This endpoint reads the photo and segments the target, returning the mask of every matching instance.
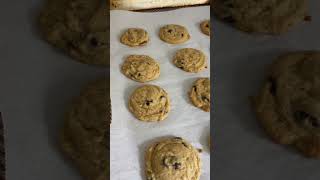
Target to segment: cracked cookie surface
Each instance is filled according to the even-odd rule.
[[[160,74],[160,65],[153,59],[149,56],[145,55],[131,55],[129,56],[128,56],[123,64],[121,69],[123,74],[130,79],[140,82],[146,82],[154,80],[158,78]]]
[[[107,7],[105,1],[97,0],[48,0],[48,1],[41,13],[39,22],[41,32],[44,38],[51,44],[58,48],[62,49],[76,60],[83,63],[105,66],[109,64],[108,58],[109,58],[108,48],[109,39],[108,39],[107,14]]]
[[[194,105],[195,106],[207,112],[211,111],[210,110],[210,79],[208,78],[198,78],[194,83],[189,93],[189,97],[191,101]]]
[[[176,66],[177,67],[187,72],[197,73],[207,68],[207,64],[205,55],[204,54],[204,53],[199,50],[191,48],[185,48],[177,51],[173,59],[173,62]]]
[[[199,180],[200,178],[201,161],[199,155],[199,153],[193,146],[183,139],[179,137],[174,137],[170,138],[164,139],[152,145],[147,149],[145,157],[146,168],[146,172],[147,180]]]
[[[89,180],[103,180],[109,177],[109,134],[109,130],[111,119],[111,109],[110,100],[106,97],[109,97],[109,90],[107,87],[108,79],[102,79],[89,84],[74,101],[70,109],[66,113],[64,126],[61,135],[61,144],[63,152],[75,162],[83,176]]]
[[[258,96],[254,97],[253,102],[253,106],[256,111],[257,117],[267,133],[275,142],[295,147],[307,156],[311,157],[320,158],[320,52],[312,51],[305,51],[301,52],[293,52],[280,56],[271,66],[270,71],[262,88]]]
[[[239,29],[246,32],[254,32],[270,34],[278,34],[286,32],[293,26],[304,20],[307,14],[307,0],[243,0],[215,0],[213,3],[213,12],[221,19],[227,22],[232,24]]]
[[[123,33],[120,39],[121,43],[122,43],[128,46],[134,47],[139,46],[143,46],[147,44],[149,40],[149,36],[147,32],[143,29],[139,28],[129,28],[128,30]]]
[[[142,121],[151,122],[161,121],[165,119],[167,117],[170,110],[170,100],[168,94],[161,87],[154,85],[145,85],[137,88],[132,94],[129,100],[129,108],[130,110],[136,118]]]
[[[168,24],[170,25],[166,25],[160,28],[159,35],[160,39],[164,41],[165,42],[172,44],[180,44],[185,42],[189,40],[190,39],[190,35],[188,31],[184,26],[172,24]]]
[[[211,25],[210,24],[210,20],[206,20],[202,22],[201,21],[200,27],[202,32],[206,35],[210,36]]]

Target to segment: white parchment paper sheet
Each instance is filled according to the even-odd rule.
[[[208,141],[210,126],[210,113],[205,112],[191,105],[188,97],[188,93],[194,81],[199,77],[209,77],[210,73],[210,38],[200,31],[199,24],[204,20],[210,18],[210,10],[207,5],[206,7],[194,7],[164,12],[148,13],[121,11],[111,11],[110,26],[110,42],[111,48],[110,52],[111,70],[111,89],[112,111],[111,140],[111,161],[110,163],[112,180],[124,180],[128,179],[133,180],[145,179],[144,170],[144,154],[145,150],[151,143],[159,138],[166,136],[181,136],[187,140],[196,147],[205,150],[201,153],[202,167],[202,171],[201,180],[210,180],[210,157],[208,147]],[[134,118],[128,109],[128,98],[135,88],[144,84],[135,82],[127,78],[121,73],[120,68],[126,56],[132,54],[145,54],[150,56],[157,60],[160,64],[161,72],[160,78],[147,84],[153,84],[158,85],[167,91],[171,100],[171,111],[167,119],[158,123],[150,123],[142,122]],[[172,58],[176,50],[188,47],[194,48],[202,50],[207,57],[208,63],[208,69],[196,74],[184,72],[172,64]],[[159,28],[167,24],[179,24],[185,26],[189,31],[191,38],[188,42],[180,45],[171,45],[164,42],[159,39],[158,34]],[[151,40],[147,46],[135,48],[128,47],[120,43],[119,39],[124,30],[131,27],[138,27],[143,28],[148,31]]]

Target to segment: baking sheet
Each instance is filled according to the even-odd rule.
[[[214,46],[213,51],[213,71],[215,79],[214,90],[214,126],[212,127],[215,147],[212,159],[212,164],[214,179],[223,180],[288,180],[313,180],[320,179],[320,161],[306,158],[289,148],[275,144],[270,140],[259,125],[251,108],[250,107],[248,97],[256,94],[261,86],[266,73],[266,67],[279,55],[285,52],[296,50],[320,50],[319,29],[320,31],[320,1],[316,0],[310,1],[310,11],[312,18],[312,22],[306,22],[294,27],[292,31],[286,34],[274,37],[268,36],[254,36],[243,33],[219,21],[213,17],[211,19],[213,23],[215,34],[213,41]]]
[[[7,180],[78,180],[82,179],[72,164],[63,157],[58,148],[57,140],[60,129],[63,122],[63,114],[71,101],[72,97],[79,95],[81,89],[90,81],[105,75],[106,69],[78,63],[74,61],[63,53],[57,50],[41,39],[38,33],[37,26],[37,16],[40,9],[45,0],[15,0],[11,1],[2,1],[0,8],[0,19],[1,23],[0,34],[0,52],[1,56],[0,63],[0,109],[5,126],[5,130],[7,169]]]
[[[203,7],[198,7],[186,8],[172,11],[152,13],[130,12],[117,10],[111,11],[110,18],[110,42],[111,48],[110,52],[111,68],[110,74],[111,78],[112,121],[111,130],[111,152],[110,156],[111,180],[118,180],[130,179],[134,180],[145,179],[144,170],[144,152],[151,142],[155,141],[164,136],[181,136],[187,140],[196,147],[205,150],[201,153],[202,165],[202,171],[201,180],[210,180],[210,156],[208,148],[208,141],[210,125],[210,113],[205,112],[191,105],[187,94],[192,85],[193,81],[198,77],[209,77],[210,73],[210,68],[200,73],[195,74],[185,72],[175,67],[172,63],[172,57],[177,49],[188,47],[196,48],[203,51],[207,57],[209,66],[210,66],[210,39],[200,31],[199,24],[202,21],[210,18],[210,10],[208,6]],[[131,54],[144,54],[149,55],[155,59],[160,63],[161,73],[160,78],[147,84],[153,84],[158,85],[166,90],[170,96],[172,109],[167,119],[158,123],[148,123],[137,120],[133,116],[129,111],[127,106],[129,97],[135,88],[142,85],[127,78],[120,72],[120,67],[123,62],[125,57]],[[185,43],[180,45],[172,45],[165,43],[158,38],[158,31],[161,26],[170,23],[184,25],[188,29],[192,39]],[[145,47],[133,48],[128,47],[120,43],[119,39],[124,30],[131,27],[140,27],[147,30],[151,39],[149,44]]]

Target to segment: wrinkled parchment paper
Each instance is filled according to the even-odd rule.
[[[202,7],[195,7],[163,12],[152,13],[132,12],[116,10],[111,11],[110,33],[111,89],[112,113],[110,167],[112,180],[136,180],[145,179],[144,170],[144,152],[148,146],[159,138],[169,136],[179,136],[184,138],[197,148],[204,149],[201,154],[202,166],[202,171],[201,180],[210,180],[210,157],[208,141],[210,128],[210,113],[201,110],[193,106],[189,100],[188,93],[194,81],[199,77],[209,77],[210,73],[210,68],[196,74],[184,72],[172,64],[172,57],[177,49],[189,47],[199,49],[203,51],[207,57],[208,63],[208,67],[210,67],[210,38],[200,31],[199,24],[204,20],[210,18],[210,10],[208,6]],[[142,83],[135,82],[125,77],[120,71],[120,67],[123,62],[125,57],[131,54],[145,54],[151,56],[160,63],[161,73],[160,78],[154,81],[147,83],[158,85],[167,91],[171,100],[171,111],[167,119],[158,123],[148,123],[137,120],[128,110],[128,99],[130,95],[136,87],[143,85]],[[174,23],[182,25],[186,27],[191,35],[191,39],[186,43],[179,45],[172,45],[165,43],[158,38],[158,31],[161,26]],[[143,28],[148,31],[151,40],[147,46],[135,48],[128,47],[120,43],[119,39],[124,30],[131,27],[138,27]]]

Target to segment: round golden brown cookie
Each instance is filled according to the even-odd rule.
[[[109,130],[111,118],[111,109],[110,100],[106,97],[109,97],[109,89],[107,88],[108,80],[106,79],[101,79],[88,85],[88,87],[82,91],[79,97],[75,98],[74,102],[66,114],[64,126],[61,135],[61,144],[63,152],[75,162],[83,176],[88,180],[100,180],[109,178],[109,142],[108,144],[109,136]]]
[[[211,111],[210,110],[210,79],[208,78],[199,78],[199,79],[195,81],[189,93],[189,96],[192,103],[197,107],[207,112]]]
[[[253,99],[253,106],[256,111],[257,118],[264,128],[269,136],[276,142],[281,144],[288,145],[295,147],[307,156],[311,157],[320,158],[320,51],[302,51],[300,52],[292,52],[280,56],[271,66],[265,82],[258,96]]]
[[[185,42],[190,39],[190,36],[187,29],[181,25],[169,24],[170,25],[166,25],[161,28],[160,27],[159,35],[160,39],[168,43],[173,44],[180,44]]]
[[[200,178],[201,161],[199,156],[199,152],[190,144],[186,141],[179,137],[175,137],[162,140],[152,145],[147,149],[145,157],[146,165],[146,172],[147,180],[194,180],[199,180]]]
[[[221,19],[227,22],[232,24],[239,29],[246,32],[252,32],[272,34],[278,34],[286,32],[293,26],[304,20],[307,14],[307,0],[243,0],[215,0],[212,5],[214,14]]]
[[[108,29],[106,21],[106,1],[96,0],[85,1],[83,0],[48,0],[48,1],[41,13],[40,18],[40,28],[43,36],[48,42],[56,47],[64,50],[74,59],[83,63],[105,66],[109,64],[108,57],[109,59],[108,46]]]
[[[204,54],[204,53],[199,50],[191,48],[185,48],[177,51],[173,59],[173,63],[179,68],[187,72],[197,73],[207,68],[207,64],[205,55]]]
[[[129,108],[136,118],[142,121],[151,122],[159,121],[163,120],[167,117],[170,110],[170,101],[169,97],[165,91],[161,88],[155,85],[145,85],[137,88],[132,94],[129,100]]]
[[[200,27],[202,32],[207,35],[210,36],[210,28],[211,24],[210,26],[210,20],[206,20],[202,22],[201,21]]]
[[[123,44],[133,47],[139,46],[143,46],[147,44],[149,40],[149,36],[147,32],[143,29],[139,28],[130,28],[125,32],[123,33],[120,40]]]
[[[122,65],[122,73],[129,78],[135,81],[142,82],[146,82],[154,80],[158,78],[160,74],[160,65],[153,59],[149,56],[145,55],[131,55],[127,57],[125,61]]]

